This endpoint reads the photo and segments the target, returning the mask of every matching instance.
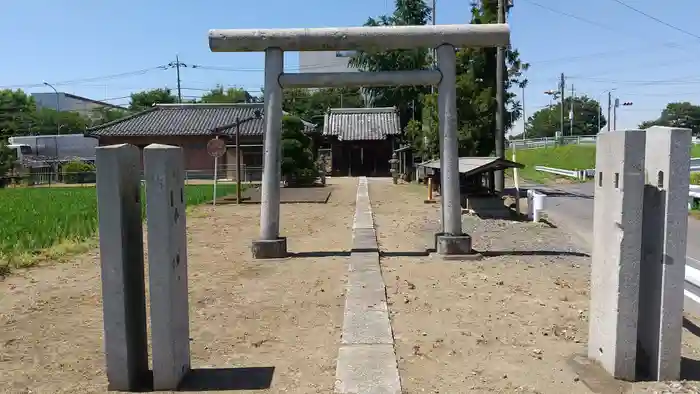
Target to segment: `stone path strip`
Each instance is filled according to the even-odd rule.
[[[337,360],[335,392],[341,394],[361,393],[366,394],[401,394],[401,388],[394,346],[394,341],[387,308],[386,290],[379,263],[379,254],[366,177],[361,177],[358,184],[355,215],[353,221],[353,247],[350,259],[346,289],[346,299],[341,343]]]

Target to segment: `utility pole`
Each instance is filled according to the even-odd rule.
[[[573,136],[574,134],[573,125],[574,127],[574,101],[575,93],[574,86],[572,83],[571,87],[570,108],[570,135]]]
[[[436,24],[436,0],[432,0],[432,17],[431,15],[432,25],[435,26]],[[434,48],[430,50],[431,56],[432,57],[431,61],[433,68],[435,68],[436,56],[436,51]],[[434,94],[435,85],[431,85],[431,94]]]
[[[564,114],[565,92],[565,78],[564,73],[561,73],[560,78],[560,84],[559,88],[560,94],[560,102],[561,106],[560,111],[560,137],[564,137]]]
[[[522,136],[523,140],[525,140],[526,132],[526,128],[527,120],[525,102],[525,86],[522,86],[522,107],[523,127],[523,131]]]
[[[497,47],[497,55],[496,64],[497,68],[496,79],[496,96],[497,110],[495,126],[496,126],[495,135],[495,144],[496,156],[499,158],[505,158],[504,142],[505,132],[504,128],[505,108],[505,86],[504,82],[505,66],[505,47]],[[505,183],[504,175],[503,171],[495,171],[494,187],[495,191],[499,192],[503,192]],[[498,23],[505,23],[505,0],[498,0]]]
[[[177,83],[178,103],[182,103],[181,84],[180,71],[180,67],[189,67],[188,65],[179,61],[179,55],[176,55],[176,61],[174,62],[170,62],[168,65],[169,68],[176,68]],[[192,66],[195,67],[197,66]]]
[[[611,93],[609,90],[608,95],[607,115],[607,131],[610,132],[611,130],[611,105],[612,107],[611,100]]]

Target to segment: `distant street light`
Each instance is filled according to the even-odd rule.
[[[629,106],[633,105],[633,102],[620,102],[619,98],[616,98],[614,104],[613,115],[614,113],[613,120],[613,125],[614,129],[616,129],[617,119],[617,108],[621,106]]]
[[[56,110],[57,114],[56,118],[57,122],[57,130],[56,135],[59,135],[61,127],[60,122],[60,116],[59,118],[58,114],[60,111],[60,96],[56,88],[51,84],[43,80],[43,84],[51,88],[55,92],[56,98]]]
[[[560,97],[561,93],[561,92],[554,90],[548,90],[543,93],[550,96],[550,102],[549,107],[551,108],[553,105],[553,100],[557,100]]]

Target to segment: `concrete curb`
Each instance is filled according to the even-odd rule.
[[[356,203],[356,211],[353,221],[353,251],[350,257],[341,344],[337,360],[335,393],[342,394],[401,394],[400,380],[394,347],[394,340],[387,307],[386,289],[381,273],[378,248],[366,177],[360,177],[358,184]]]

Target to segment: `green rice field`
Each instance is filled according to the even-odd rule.
[[[0,189],[0,265],[15,256],[22,254],[36,254],[42,250],[64,242],[81,242],[93,238],[96,234],[98,226],[96,192],[95,187],[56,187],[54,188],[16,188]],[[200,204],[212,200],[213,190],[212,185],[186,185],[185,190],[186,202],[188,206]],[[217,197],[221,197],[235,192],[235,184],[218,184]],[[141,199],[145,203],[145,196]]]

